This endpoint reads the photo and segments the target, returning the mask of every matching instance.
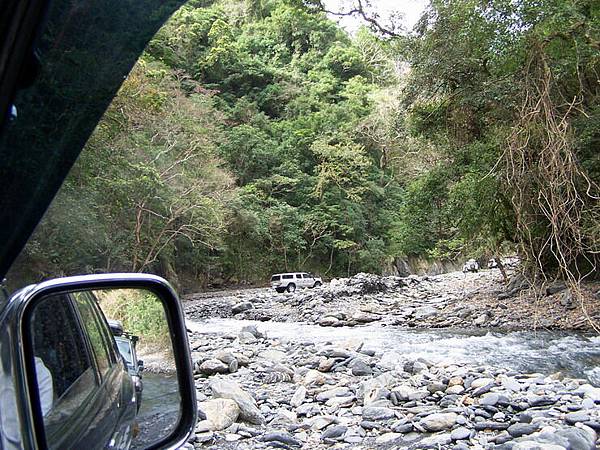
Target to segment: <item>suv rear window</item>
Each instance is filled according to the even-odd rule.
[[[293,275],[291,274],[287,274],[289,275],[283,275],[282,278],[285,279],[292,279],[293,277]]]
[[[274,275],[273,277],[272,275],[271,281],[278,281],[282,278],[281,277],[280,275]]]

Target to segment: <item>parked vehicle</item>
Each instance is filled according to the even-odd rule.
[[[471,272],[476,273],[479,271],[479,264],[475,259],[471,258],[465,262],[462,269],[463,273]]]
[[[138,412],[141,405],[142,399],[143,385],[142,374],[144,367],[143,361],[137,358],[136,346],[139,339],[139,337],[124,331],[121,322],[109,319],[108,322],[120,353],[126,365],[129,374],[132,378],[135,388]]]
[[[322,279],[313,275],[314,274],[303,272],[294,272],[292,273],[285,273],[273,274],[271,278],[271,285],[277,292],[282,293],[286,291],[289,292],[293,292],[298,288],[314,288],[322,285]]]

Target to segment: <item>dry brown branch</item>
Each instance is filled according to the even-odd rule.
[[[542,43],[532,48],[525,72],[523,102],[519,112],[519,121],[509,138],[502,160],[506,168],[506,182],[516,214],[518,232],[521,237],[524,255],[537,266],[537,271],[546,282],[551,275],[547,270],[548,262],[554,260],[558,267],[558,275],[567,282],[573,295],[579,302],[582,312],[596,331],[600,330],[587,313],[581,291],[581,281],[597,269],[597,258],[592,257],[598,244],[583,232],[585,217],[597,217],[600,211],[598,200],[599,189],[588,176],[578,162],[575,149],[571,118],[582,111],[583,96],[578,95],[565,104],[556,101],[561,95],[555,85],[555,81]]]

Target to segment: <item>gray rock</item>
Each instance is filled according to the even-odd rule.
[[[236,421],[240,413],[240,410],[237,404],[234,400],[223,398],[219,398],[201,402],[198,406],[199,409],[203,414],[206,419],[208,430],[213,431],[218,431],[226,429]]]
[[[322,412],[318,404],[314,403],[304,403],[296,408],[296,412],[298,416],[302,416],[311,417],[318,415]]]
[[[336,364],[337,360],[333,358],[323,358],[319,363],[318,370],[322,372],[330,372],[334,366]]]
[[[497,404],[500,397],[499,394],[495,393],[491,393],[484,395],[480,400],[480,405],[482,405],[493,406]]]
[[[453,430],[452,429],[451,435],[451,439],[455,441],[460,440],[468,439],[470,437],[471,431],[465,427],[460,427]]]
[[[375,442],[378,444],[385,444],[393,442],[403,438],[404,435],[400,433],[395,433],[389,432],[391,433],[386,433],[378,437],[377,437]]]
[[[596,433],[592,429],[586,428],[570,427],[563,429],[556,432],[557,435],[568,440],[570,450],[592,450],[596,449],[596,445],[595,445],[597,437]]]
[[[330,440],[343,440],[344,436],[348,429],[348,426],[338,425],[328,427],[321,435],[321,440],[325,441]]]
[[[240,418],[250,423],[261,424],[264,422],[264,417],[252,396],[241,388],[237,383],[214,377],[210,382],[209,385],[214,397],[219,398],[227,398],[235,401],[238,405],[240,409]]]
[[[544,443],[542,444],[538,442],[534,441],[525,441],[521,442],[516,442],[511,448],[511,450],[567,450],[564,446],[560,445]]]
[[[445,392],[447,394],[451,395],[455,395],[462,394],[465,390],[463,386],[461,385],[455,385],[448,387]]]
[[[356,399],[352,394],[351,396],[335,397],[331,398],[325,402],[326,406],[330,407],[334,407],[338,408],[343,407],[348,407],[354,404],[354,403]]]
[[[566,284],[562,281],[558,281],[548,285],[546,288],[546,295],[552,295],[556,293],[560,292],[566,289],[567,288]]]
[[[556,398],[548,396],[537,396],[529,399],[529,403],[532,407],[547,406],[555,404],[557,402],[558,398]]]
[[[560,302],[559,300],[560,305],[566,308],[567,309],[574,309],[576,306],[573,300],[573,296],[570,290],[567,290],[560,294]]]
[[[531,423],[533,419],[533,418],[530,414],[526,413],[521,413],[520,415],[519,413],[518,419],[520,423]]]
[[[229,373],[229,366],[221,361],[217,359],[210,359],[203,362],[198,368],[198,372],[205,375],[209,375],[222,374]]]
[[[362,415],[364,420],[387,420],[396,417],[395,411],[386,407],[368,406],[363,408]]]
[[[427,449],[429,448],[436,449],[443,448],[447,445],[451,443],[452,439],[450,433],[445,433],[441,434],[437,434],[424,439],[419,442],[419,448]]]
[[[420,361],[415,361],[413,365],[413,368],[412,373],[414,374],[419,373],[425,371],[427,371],[428,367],[426,364]]]
[[[482,326],[487,322],[488,318],[487,314],[484,313],[484,314],[479,315],[473,322],[474,325],[477,326]]]
[[[574,425],[579,422],[585,422],[590,420],[590,416],[587,413],[583,412],[572,412],[574,413],[570,413],[565,416],[565,420],[568,424],[573,425]]]
[[[487,384],[478,388],[473,391],[473,396],[477,397],[489,392],[495,385],[494,381],[491,383]]]
[[[595,403],[593,399],[589,398],[584,398],[581,404],[582,408],[586,409],[587,410],[594,408]]]
[[[238,336],[238,339],[240,343],[245,344],[253,344],[257,342],[257,338],[252,334],[248,332],[240,332]]]
[[[384,387],[376,387],[372,388],[365,392],[363,400],[364,406],[368,406],[376,402],[383,401],[387,400],[390,395],[390,391]]]
[[[302,444],[289,433],[285,432],[271,432],[259,437],[259,440],[263,442],[276,442],[295,447],[300,447]]]
[[[243,327],[242,326],[241,332],[249,333],[253,335],[254,337],[258,339],[262,339],[267,338],[265,334],[259,331],[256,325],[247,325]]]
[[[414,429],[413,425],[410,423],[405,423],[401,424],[395,425],[392,427],[392,431],[398,433],[408,433],[413,431]]]
[[[455,424],[458,417],[457,413],[435,413],[430,415],[429,415],[419,421],[419,425],[428,431],[433,432],[445,430],[452,428]]]
[[[494,379],[490,378],[479,378],[471,382],[470,388],[477,389],[491,384],[492,386],[495,384]]]
[[[360,427],[361,427],[367,430],[378,429],[381,427],[381,424],[377,422],[366,420],[364,420],[360,422]]]
[[[595,403],[600,403],[600,388],[597,388],[589,384],[584,384],[579,387],[574,394],[581,395],[585,398],[591,398]]]
[[[202,443],[206,443],[213,440],[214,438],[214,433],[211,431],[208,432],[198,433],[195,436],[195,442]]]
[[[442,383],[437,382],[433,382],[427,386],[427,390],[432,394],[436,392],[445,391],[447,386]]]
[[[243,302],[237,304],[232,307],[232,314],[236,315],[237,314],[241,313],[253,308],[253,304],[249,302]]]
[[[392,401],[396,404],[403,402],[409,401],[420,400],[425,398],[429,395],[429,391],[425,389],[416,389],[410,386],[406,385],[402,385],[395,388],[391,393]]]
[[[439,310],[436,308],[432,306],[423,306],[423,307],[416,308],[414,312],[414,316],[417,320],[424,319],[437,316],[439,314]]]
[[[488,430],[495,430],[493,431],[505,430],[509,428],[510,424],[508,423],[497,422],[489,421],[482,421],[484,422],[479,422],[474,424],[474,426],[475,430],[479,431]]]
[[[306,397],[307,391],[307,389],[303,386],[299,386],[296,390],[292,397],[290,401],[290,405],[297,408],[298,407],[303,403]]]
[[[463,443],[457,443],[453,448],[452,446],[452,450],[470,450],[470,448],[467,444]]]
[[[372,369],[367,363],[360,359],[354,359],[350,365],[351,371],[354,376],[365,376],[372,375]]]
[[[321,430],[327,427],[333,423],[338,419],[334,416],[317,416],[309,420],[308,422],[312,430]]]
[[[302,382],[306,386],[313,386],[317,385],[319,386],[325,384],[327,379],[325,375],[320,372],[316,370],[310,369],[306,374]]]
[[[341,325],[340,321],[338,318],[331,316],[326,316],[318,320],[318,325],[325,327],[330,327],[337,326]]]
[[[514,438],[516,438],[534,433],[539,429],[539,426],[535,424],[525,423],[516,423],[511,425],[507,430],[510,435]]]
[[[331,389],[319,393],[315,398],[318,402],[325,402],[330,399],[334,397],[344,397],[352,395],[351,391],[345,387],[338,387]]]

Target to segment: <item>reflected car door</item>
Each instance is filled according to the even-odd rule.
[[[90,425],[89,439],[102,444],[98,448],[126,448],[131,440],[133,423],[137,410],[133,382],[122,359],[118,353],[115,342],[110,333],[105,319],[98,307],[96,300],[90,292],[83,292],[73,294],[76,303],[82,320],[87,331],[100,377],[100,388],[99,407],[96,418]]]
[[[79,448],[83,445],[94,448],[94,440],[89,439],[88,430],[98,415],[98,399],[103,397],[100,384],[100,378],[86,332],[79,319],[79,315],[72,301],[49,297],[37,307],[32,323],[32,328],[36,331],[34,339],[34,353],[50,374],[54,392],[49,404],[42,406],[47,447],[51,449],[68,448]]]

